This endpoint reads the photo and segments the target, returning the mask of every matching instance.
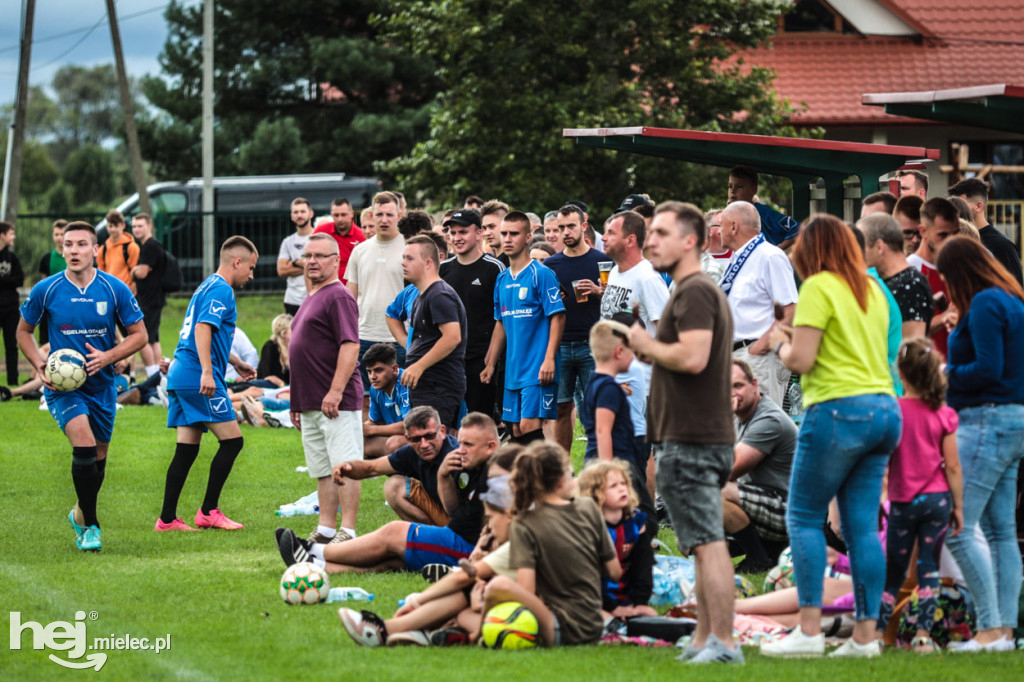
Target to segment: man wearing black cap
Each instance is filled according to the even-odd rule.
[[[494,256],[482,252],[481,218],[475,210],[465,209],[453,212],[442,225],[450,229],[449,235],[456,256],[441,262],[439,276],[456,291],[466,309],[468,329],[465,356],[466,390],[465,399],[468,412],[481,412],[493,417],[495,410],[495,383],[484,384],[480,382],[480,375],[486,365],[486,355],[496,323],[493,317],[494,286],[498,276],[506,267]]]

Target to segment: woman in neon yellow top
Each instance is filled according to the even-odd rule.
[[[888,303],[878,284],[867,274],[863,257],[850,228],[832,215],[815,215],[803,224],[793,251],[793,264],[803,280],[792,329],[776,326],[769,339],[786,368],[802,376],[806,414],[800,429],[791,477],[787,518],[800,606],[800,627],[784,640],[761,647],[767,656],[811,656],[825,653],[820,621],[826,550],[822,524],[832,497],[838,498],[843,535],[850,549],[857,622],[852,639],[833,654],[837,656],[866,657],[881,654],[874,632],[885,578],[885,562],[877,531],[878,505],[888,458],[900,438],[901,417],[887,363]]]

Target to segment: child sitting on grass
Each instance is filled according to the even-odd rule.
[[[535,615],[538,623],[541,643],[545,646],[594,643],[600,639],[603,627],[601,613],[602,575],[618,580],[622,572],[599,509],[589,497],[566,500],[563,494],[572,475],[568,454],[558,445],[546,442],[535,442],[526,448],[514,462],[511,480],[514,497],[513,521],[510,534],[511,566],[516,569],[516,580],[497,576],[485,588],[483,614],[501,602],[519,602]]]
[[[584,468],[579,477],[580,494],[591,498],[599,505],[609,534],[624,574],[619,580],[605,579],[603,593],[603,616],[607,620],[613,617],[624,619],[636,616],[656,616],[657,612],[648,605],[653,585],[652,570],[654,562],[654,555],[651,543],[645,536],[646,514],[637,509],[638,499],[636,492],[630,484],[628,466],[622,461],[593,461]]]
[[[936,616],[939,585],[939,558],[949,525],[955,537],[963,527],[962,479],[956,440],[958,421],[957,412],[945,405],[946,381],[941,369],[941,359],[926,338],[914,338],[904,342],[898,354],[898,367],[906,395],[899,399],[903,420],[903,434],[889,461],[888,496],[891,505],[886,538],[887,573],[877,629],[880,633],[886,630],[916,542],[919,548],[917,566],[920,615],[918,631],[911,645],[915,651],[925,653],[938,650],[930,635]]]
[[[511,520],[511,493],[508,480],[512,462],[523,448],[513,445],[502,448],[488,463],[488,490],[482,494],[486,525],[469,560],[463,560],[465,570],[451,572],[422,592],[409,595],[391,619],[385,620],[372,611],[340,608],[338,614],[345,629],[355,642],[364,646],[429,645],[447,645],[470,642],[469,632],[479,624],[479,603],[474,616],[471,610],[473,591],[480,597],[477,579],[486,581],[496,574],[514,577],[514,573],[508,566],[508,537]],[[454,617],[459,627],[449,627],[428,635],[428,630],[448,623]]]

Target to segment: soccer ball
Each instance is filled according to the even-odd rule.
[[[769,571],[764,579],[763,588],[763,592],[767,592],[780,590],[794,586],[795,584],[793,577],[793,566],[776,566]]]
[[[87,380],[86,359],[81,353],[73,349],[58,349],[50,354],[46,362],[45,371],[46,377],[53,385],[55,390],[63,392],[75,390],[81,387]]]
[[[786,567],[792,568],[794,563],[791,547],[786,547],[780,554],[777,562],[777,566],[785,568]]]
[[[738,574],[735,575],[735,599],[743,599],[755,596],[758,594],[757,590],[751,581],[745,577]]]
[[[481,634],[484,646],[493,649],[523,649],[537,646],[539,638],[539,627],[535,615],[518,602],[506,602],[497,605],[488,612],[483,622]]]
[[[305,604],[314,604],[326,601],[330,590],[330,585],[328,576],[324,570],[312,563],[306,562],[300,562],[288,567],[280,579],[280,593],[285,602],[292,605]]]

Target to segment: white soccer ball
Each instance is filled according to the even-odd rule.
[[[58,349],[50,354],[46,362],[45,373],[48,380],[52,383],[55,390],[64,392],[78,389],[85,383],[88,377],[86,369],[86,358],[79,352],[73,349]]]
[[[330,590],[329,578],[325,570],[310,562],[301,562],[292,565],[285,570],[280,580],[280,593],[285,602],[292,605],[307,604],[314,604],[326,601]]]

